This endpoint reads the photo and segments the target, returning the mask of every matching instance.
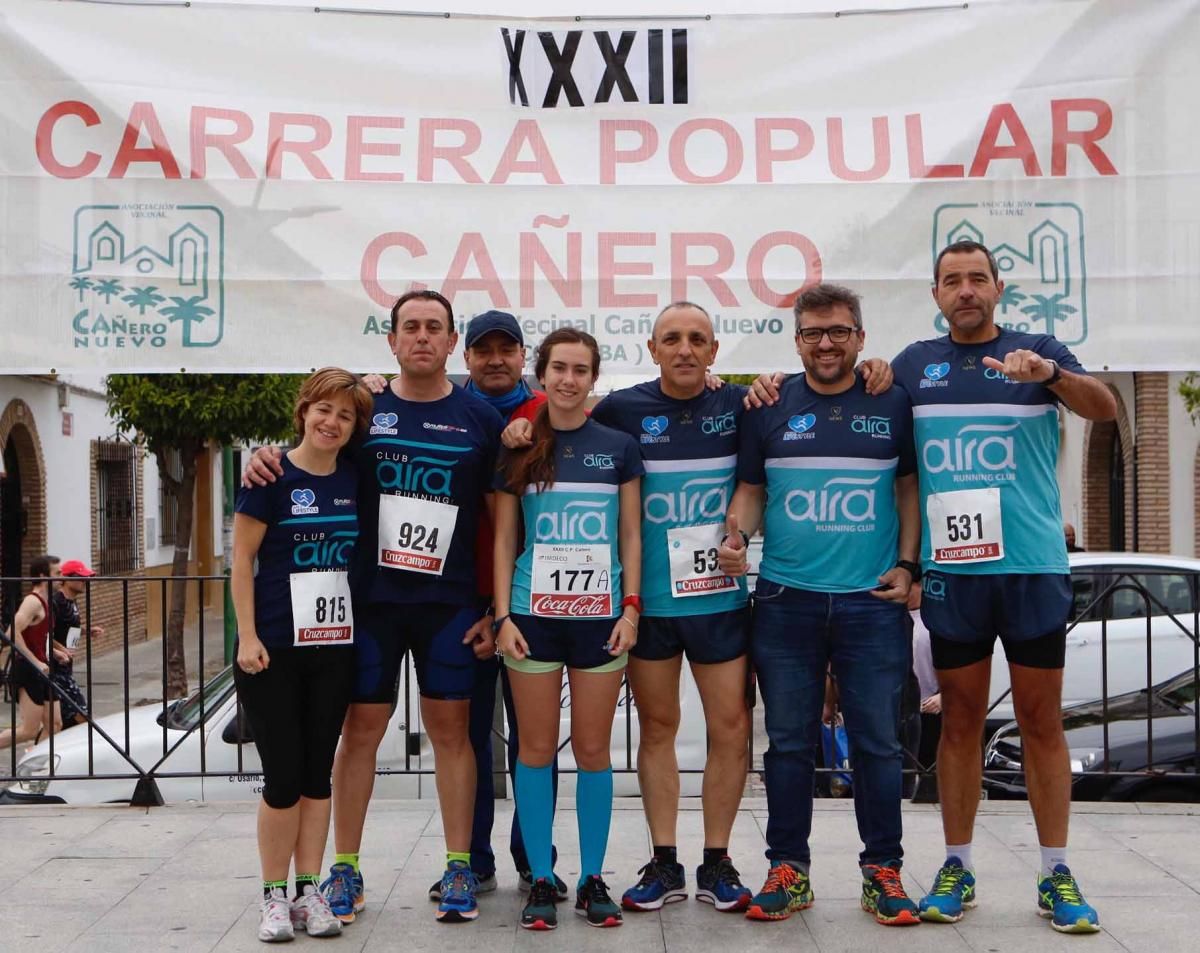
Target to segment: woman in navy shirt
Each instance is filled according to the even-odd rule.
[[[503,456],[496,480],[495,628],[512,686],[521,743],[515,775],[517,808],[533,879],[530,899],[521,916],[526,929],[554,929],[556,895],[551,863],[553,804],[551,766],[558,744],[562,670],[566,666],[571,688],[571,742],[578,770],[576,797],[582,857],[575,910],[594,926],[620,926],[621,915],[601,878],[612,808],[611,729],[628,650],[635,644],[641,605],[640,479],[644,468],[632,437],[589,420],[584,406],[600,369],[599,347],[591,335],[566,327],[550,333],[540,345],[534,370],[548,397],[533,421],[532,448]],[[522,522],[525,544],[518,559],[516,550]]]
[[[238,649],[234,675],[238,694],[261,758],[264,784],[258,815],[258,843],[263,879],[259,940],[270,942],[292,939],[297,929],[319,936],[337,935],[342,927],[317,887],[329,828],[332,762],[353,683],[353,621],[348,570],[358,533],[356,468],[339,454],[355,434],[366,429],[371,416],[372,395],[357,376],[337,368],[324,368],[307,379],[300,389],[294,418],[300,444],[282,457],[283,477],[267,486],[242,489],[234,521],[232,588],[238,627]],[[295,900],[288,902],[287,877],[294,855],[296,876]]]

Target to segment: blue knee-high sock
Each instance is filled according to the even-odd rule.
[[[551,766],[530,767],[518,760],[515,772],[516,806],[527,857],[534,881],[540,878],[553,879],[552,855],[553,791]]]
[[[611,766],[600,771],[578,770],[577,777],[576,806],[581,856],[581,872],[578,886],[582,886],[589,875],[600,877],[606,851],[611,819],[613,795],[613,775]]]

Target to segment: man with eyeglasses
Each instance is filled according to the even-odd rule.
[[[816,747],[828,668],[837,680],[850,744],[856,816],[863,844],[861,906],[884,925],[918,924],[917,905],[906,896],[900,877],[901,845],[902,750],[898,738],[901,696],[910,662],[904,606],[917,568],[920,520],[910,398],[897,388],[871,397],[853,369],[865,339],[858,295],[843,287],[822,283],[802,293],[795,303],[797,349],[806,371],[782,382],[776,403],[743,416],[735,492],[719,554],[721,568],[732,575],[745,574],[747,537],[764,522],[764,547],[755,601],[751,649],[765,708],[769,745],[764,761],[769,816],[766,833],[770,869],[766,882],[747,908],[747,918],[779,921],[813,904],[809,849]]]
[[[893,362],[897,383],[913,400],[924,524],[922,618],[928,630],[941,693],[942,729],[937,761],[946,853],[930,892],[919,902],[922,920],[957,923],[976,899],[971,840],[981,784],[981,740],[987,709],[991,658],[996,637],[1004,644],[1041,856],[1037,885],[1037,909],[1061,933],[1099,932],[1097,912],[1085,901],[1066,861],[1072,775],[1060,714],[1066,625],[1072,597],[1056,470],[1059,439],[1059,404],[1089,420],[1113,420],[1116,399],[1102,383],[1090,377],[1069,350],[1051,335],[1016,332],[995,325],[994,310],[1004,289],[995,259],[984,245],[964,239],[941,250],[934,267],[933,296],[950,327],[946,337],[911,344]]]

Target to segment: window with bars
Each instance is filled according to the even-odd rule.
[[[96,517],[98,550],[97,569],[101,575],[121,574],[135,570],[140,566],[136,481],[137,457],[133,445],[118,441],[96,441],[96,470],[94,476],[96,483]]]
[[[179,507],[178,490],[165,479],[160,474],[159,487],[159,533],[158,544],[164,546],[173,545],[176,541],[176,529],[178,521]],[[183,471],[182,457],[179,449],[171,448],[164,452],[165,463],[170,475],[177,480],[182,479]]]

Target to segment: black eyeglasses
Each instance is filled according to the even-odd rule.
[[[802,328],[797,331],[797,335],[803,343],[811,345],[819,344],[823,336],[828,335],[830,342],[836,344],[846,343],[858,329],[850,326],[838,325],[825,328]]]

